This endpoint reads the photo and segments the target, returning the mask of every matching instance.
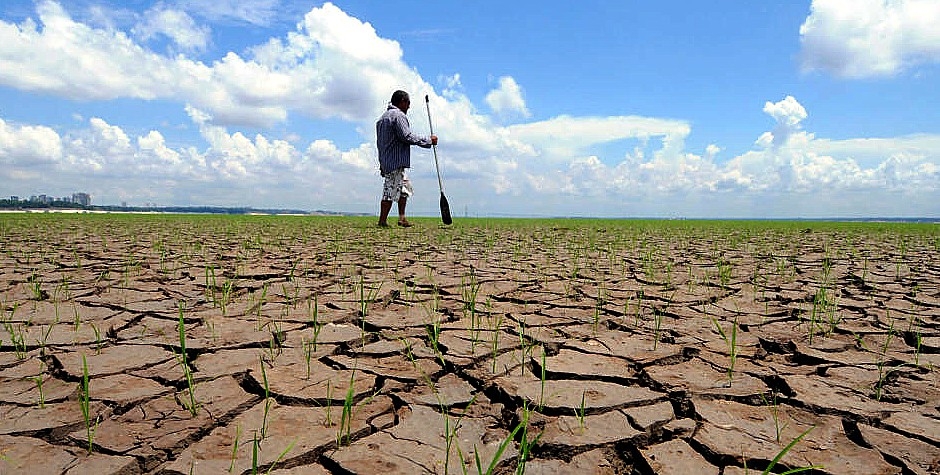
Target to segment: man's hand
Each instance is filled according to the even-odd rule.
[[[437,145],[438,143],[438,137],[435,135],[431,135],[430,137],[432,146],[433,145]]]

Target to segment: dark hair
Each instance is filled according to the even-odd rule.
[[[392,95],[391,99],[390,104],[397,105],[404,101],[410,100],[408,93],[402,90],[396,90]]]

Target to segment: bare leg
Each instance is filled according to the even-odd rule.
[[[383,226],[387,225],[387,218],[391,210],[393,202],[390,200],[382,200],[380,203],[380,212],[379,225]]]
[[[407,196],[403,193],[398,201],[399,221],[399,225],[410,226],[410,223],[407,221],[405,212],[407,203]]]

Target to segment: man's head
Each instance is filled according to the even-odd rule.
[[[407,92],[400,90],[396,90],[393,94],[391,98],[391,104],[395,106],[404,112],[406,112],[410,106],[410,98]]]

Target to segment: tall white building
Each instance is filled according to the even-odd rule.
[[[73,193],[72,198],[72,203],[79,204],[83,206],[89,206],[91,202],[90,195],[82,192]]]

